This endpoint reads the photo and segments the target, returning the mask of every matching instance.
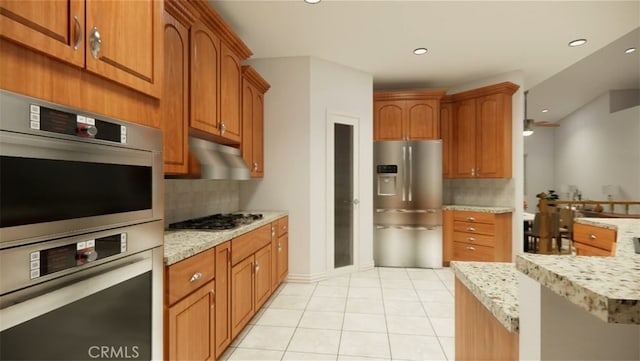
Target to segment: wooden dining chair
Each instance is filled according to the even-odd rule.
[[[557,247],[559,251],[561,251],[562,241],[563,237],[569,241],[569,249],[571,249],[572,236],[573,232],[573,224],[575,216],[575,211],[569,208],[561,208],[559,211],[559,236],[557,239]]]
[[[539,211],[534,216],[534,218],[530,232],[525,232],[525,242],[528,242],[528,249],[534,253],[536,253],[539,249],[539,242],[541,235],[541,229],[540,220],[541,216]],[[548,233],[552,243],[554,239],[555,241],[561,243],[560,232],[559,221],[560,217],[558,212],[553,212],[549,214],[550,216],[550,220],[548,223]],[[558,253],[560,253],[560,249],[558,246]]]

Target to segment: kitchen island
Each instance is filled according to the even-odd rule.
[[[519,360],[640,360],[640,255],[635,255],[632,244],[632,237],[640,234],[640,221],[627,219],[599,219],[590,218],[575,220],[579,222],[617,229],[616,252],[614,257],[594,257],[528,254],[517,255],[516,263],[451,262],[457,278],[455,287],[464,286],[507,331],[517,332]],[[468,318],[467,314],[459,312],[456,303],[456,355],[460,357],[459,348],[478,348],[477,344],[470,343],[458,338],[459,317]],[[458,288],[456,288],[456,302],[458,302]]]

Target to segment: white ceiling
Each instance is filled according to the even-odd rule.
[[[640,1],[401,1],[323,0],[320,4],[310,5],[299,0],[208,0],[214,8],[254,52],[253,58],[300,56],[314,56],[372,74],[375,89],[448,88],[502,73],[521,70],[525,78],[524,89],[531,89],[529,96],[529,116],[538,119],[536,107],[554,108],[556,104],[563,104],[563,112],[544,114],[544,120],[556,120],[570,108],[574,110],[586,102],[576,104],[577,99],[591,99],[607,90],[598,84],[587,95],[569,101],[567,95],[584,92],[585,86],[556,90],[560,83],[571,83],[567,79],[555,75],[632,31],[640,26]],[[592,79],[597,74],[640,86],[638,77],[612,74],[619,68],[617,62],[597,60],[590,63],[585,60],[577,75]],[[581,47],[569,48],[566,43],[577,38],[587,38],[589,43]],[[635,58],[636,73],[640,46],[637,34],[633,40],[639,50],[626,58]],[[430,51],[424,56],[413,55],[412,49],[425,46]]]

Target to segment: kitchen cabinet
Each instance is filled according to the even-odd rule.
[[[210,249],[165,268],[165,318],[166,322],[165,337],[169,341],[165,343],[165,354],[169,360],[210,360],[215,359],[215,344],[214,340],[215,328],[215,263],[216,255],[214,249]]]
[[[161,118],[160,127],[164,135],[163,139],[164,145],[163,149],[164,169],[164,174],[184,174],[188,172],[188,135],[189,113],[189,46],[190,42],[189,33],[190,25],[193,21],[193,15],[183,8],[174,6],[168,1],[165,6],[164,23],[164,89],[161,104]]]
[[[512,83],[506,82],[490,86],[452,95],[453,105],[452,139],[451,178],[511,178],[512,169],[512,110],[511,97],[519,87]]]
[[[232,339],[236,337],[271,294],[271,238],[271,223],[231,240],[231,331]]]
[[[0,1],[0,35],[31,49],[153,97],[158,98],[162,95],[163,55],[163,37],[162,26],[163,2],[148,0],[128,2],[88,0],[66,0],[62,1]]]
[[[374,140],[417,140],[440,139],[440,100],[444,95],[446,91],[436,90],[410,91],[374,92]]]
[[[576,255],[587,256],[611,256],[615,255],[615,250],[617,234],[616,230],[610,229],[579,223],[574,223],[573,228],[573,246],[576,252]]]
[[[512,213],[502,213],[498,214],[492,213],[453,210],[443,215],[444,223],[444,245],[443,260],[446,265],[452,260],[459,261],[487,261],[510,262],[512,257],[512,230]]]
[[[215,247],[215,289],[216,295],[215,299],[216,303],[215,312],[215,342],[216,358],[218,358],[231,343],[231,299],[230,295],[231,285],[231,242],[227,241]]]
[[[288,216],[285,216],[272,223],[272,255],[273,253],[272,262],[272,291],[273,293],[284,280],[288,273]]]
[[[242,155],[250,170],[252,178],[260,178],[264,176],[264,95],[270,86],[252,66],[242,66]]]
[[[452,177],[452,157],[453,135],[453,103],[451,97],[446,96],[441,100],[440,109],[440,133],[442,141],[442,161],[443,177],[448,178]]]

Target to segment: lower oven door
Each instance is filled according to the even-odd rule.
[[[3,307],[0,311],[0,360],[67,360],[122,359],[148,360],[162,358],[162,247],[153,249],[63,277],[0,297]]]

